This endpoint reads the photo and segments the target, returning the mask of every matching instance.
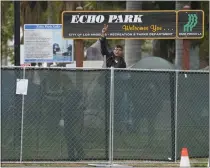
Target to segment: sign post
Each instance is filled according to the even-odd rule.
[[[76,67],[83,67],[84,52],[84,46],[83,41],[84,40],[78,39],[74,42],[76,42]],[[77,11],[81,11],[84,9],[80,6],[76,8]]]

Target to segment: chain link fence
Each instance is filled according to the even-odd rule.
[[[7,68],[5,69],[1,69],[2,71],[1,75],[2,80],[1,81],[1,142],[2,156],[2,160],[15,160],[15,161],[20,159],[21,135],[21,122],[22,100],[22,96],[14,94],[16,93],[16,81],[17,79],[21,79],[23,76],[23,70],[19,68],[11,69]]]
[[[114,137],[115,144],[114,147],[114,156],[118,159],[132,159],[136,160],[140,159],[155,160],[166,160],[173,157],[173,145],[172,140],[174,139],[173,134],[173,124],[172,122],[174,118],[171,117],[174,113],[173,109],[174,99],[171,95],[171,89],[173,82],[171,78],[173,72],[136,71],[116,70],[114,71],[115,86],[114,84],[115,92],[115,108]]]
[[[190,72],[186,73],[181,71],[178,75],[178,80],[177,109],[177,143],[178,151],[180,151],[183,146],[187,147],[191,156],[196,157],[207,157],[209,154],[208,148],[209,150],[209,73],[201,72],[198,73],[194,72]]]
[[[55,68],[43,68],[27,67],[23,68],[13,67],[1,67],[2,77],[2,161],[76,161],[81,160],[85,161],[102,160],[108,161],[129,160],[141,160],[174,161],[179,159],[181,148],[187,147],[189,151],[190,157],[197,157],[207,158],[209,151],[209,72],[205,71],[191,71],[187,72],[175,71],[138,70],[116,69],[77,69]],[[23,78],[28,79],[28,92],[26,96],[16,95],[16,80]]]

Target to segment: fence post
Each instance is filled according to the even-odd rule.
[[[108,92],[110,90],[109,73],[107,72],[110,72],[106,69],[105,70],[105,74],[104,78],[105,82],[104,81],[105,85],[104,91],[105,97],[105,105],[104,103],[105,107],[105,160],[109,160],[109,113],[110,115],[109,107],[110,105],[109,104],[110,102]],[[104,63],[103,68],[108,68],[106,66],[106,55],[104,55]]]
[[[20,151],[19,147],[20,149],[21,137],[21,104],[20,102],[22,101],[21,97],[22,99],[21,95],[16,94],[16,91],[14,91],[15,102],[14,103],[13,117],[14,121],[14,128],[13,132],[14,140],[13,142],[14,152],[16,156],[18,153],[17,159],[18,161],[18,156],[20,160]],[[21,73],[21,69],[18,68],[20,67],[17,67],[13,70],[15,71],[16,79],[14,81],[14,86],[18,85],[17,84],[17,79],[22,78]]]
[[[175,140],[175,128],[176,130],[175,125],[175,76],[176,78],[175,73],[174,71],[168,73],[171,75],[169,75],[170,77],[169,76],[170,80],[170,98],[171,102],[170,100],[171,108],[171,137],[172,153],[172,161],[175,161],[175,151],[176,147]]]
[[[24,115],[24,96],[22,93],[22,106],[21,110],[22,108],[21,113],[22,114],[21,121],[21,137],[20,152],[20,164],[22,162],[23,148],[23,129]],[[23,79],[25,79],[25,67],[23,67]]]
[[[208,127],[209,131],[209,154],[208,163],[208,167],[210,167],[210,110],[209,113],[209,129]],[[210,7],[210,2],[209,5]]]
[[[176,70],[175,74],[176,72],[175,81],[175,151],[174,149],[175,153],[174,151],[175,157],[175,163],[177,160],[177,135],[178,127],[177,122],[178,122],[177,120],[178,116],[177,118],[178,114],[178,79],[179,71],[177,70]]]
[[[113,143],[114,127],[114,69],[115,68],[111,67],[111,73],[110,88],[110,120],[109,135],[109,164],[112,165],[113,165]]]

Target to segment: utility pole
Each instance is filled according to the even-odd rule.
[[[20,66],[20,1],[14,1],[14,54],[15,62],[15,66]]]
[[[13,134],[14,138],[13,142],[13,146],[15,153],[16,157],[17,156],[21,154],[18,152],[16,154],[16,151],[20,151],[21,137],[21,118],[22,120],[21,111],[21,103],[22,97],[21,95],[17,95],[14,91],[15,97],[15,105],[13,113],[14,119],[14,129]],[[14,61],[15,59],[14,65],[16,66],[20,66],[20,1],[14,1]],[[17,71],[15,68],[15,78],[18,78],[21,79],[22,77],[21,72],[22,71],[18,69]],[[14,86],[16,85],[16,79],[15,79]]]

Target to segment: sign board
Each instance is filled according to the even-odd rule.
[[[62,25],[60,24],[25,24],[24,27],[24,63],[38,63],[45,62],[49,63],[56,62],[73,62],[74,60],[74,44],[72,39],[64,40],[62,37]]]
[[[177,34],[178,38],[187,39],[185,38],[192,39],[199,39],[204,37],[204,12],[200,10],[195,11],[187,10],[181,10],[183,11],[178,11],[178,22],[177,29],[178,33]]]
[[[21,44],[20,47],[20,65],[24,67],[25,66],[31,66],[31,63],[24,63],[24,45]]]
[[[141,39],[139,38],[145,39],[154,38],[159,39],[163,38],[164,39],[168,39],[166,38],[172,39],[176,37],[176,11],[166,11],[162,12],[156,11],[106,11],[99,12],[99,11],[71,11],[65,12],[65,10],[62,14],[63,26],[63,38],[71,38],[75,39],[77,38],[88,39],[95,38],[95,39],[100,37],[102,29],[105,23],[109,25],[107,37],[113,39]]]
[[[108,24],[108,29],[107,38],[112,39],[172,39],[181,38],[184,36],[178,35],[178,26],[182,26],[183,22],[187,22],[186,17],[178,19],[178,15],[182,16],[183,12],[172,10],[153,10],[151,11],[64,11],[62,14],[62,21],[63,29],[62,34],[64,39],[98,39],[101,35],[101,31],[104,26],[104,24]],[[194,31],[200,34],[204,34],[203,30],[204,24],[201,20],[204,18],[203,11],[191,10],[192,14],[198,12],[198,23],[194,27]],[[188,35],[183,38],[201,38],[204,36],[196,35]],[[178,20],[180,21],[178,24]]]

